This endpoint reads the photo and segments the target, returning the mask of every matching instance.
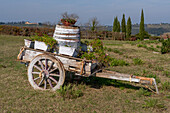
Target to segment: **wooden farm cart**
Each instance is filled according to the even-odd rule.
[[[57,54],[40,50],[24,47],[22,48],[21,48],[20,52],[17,58],[20,61],[28,65],[28,79],[31,85],[34,89],[46,90],[50,90],[54,91],[60,88],[63,84],[65,80],[65,71],[74,72],[76,76],[77,75],[86,77],[93,76],[105,78],[112,79],[127,81],[138,83],[153,85],[155,86],[156,92],[158,95],[158,90],[155,79],[153,78],[149,78],[136,76],[127,74],[123,74],[111,71],[108,71],[101,68],[98,64],[91,60],[86,60],[69,56],[60,54]]]

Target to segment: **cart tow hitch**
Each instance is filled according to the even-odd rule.
[[[136,78],[140,79],[140,83],[145,85],[146,88],[147,88],[153,92],[157,93],[158,95],[159,93],[157,85],[155,78],[150,78],[137,76],[133,76]],[[151,89],[151,88],[147,86],[144,84],[148,84],[156,86],[155,87],[156,92]]]

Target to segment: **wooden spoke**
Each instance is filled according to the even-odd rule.
[[[32,74],[38,74],[39,76],[40,72],[32,72]]]
[[[44,83],[44,89],[47,89],[47,80],[45,78]]]
[[[59,74],[55,74],[51,73],[50,76],[55,76],[60,77],[60,75]]]
[[[41,78],[39,77],[35,78],[34,81],[35,81]]]
[[[42,78],[38,85],[39,87],[41,85],[44,80],[44,78]]]
[[[40,71],[42,71],[42,69],[36,65],[33,66]]]
[[[57,84],[58,82],[52,77],[48,77]]]
[[[47,70],[50,71],[52,67],[54,64],[54,62],[52,62],[50,66],[49,66]]]
[[[53,86],[50,79],[47,80],[51,88],[53,88]]]
[[[53,69],[48,72],[51,73],[59,68],[57,67]]]
[[[49,60],[45,59],[45,70],[47,70],[48,66],[48,61]]]
[[[65,79],[65,70],[63,65],[60,60],[56,57],[51,56],[46,54],[40,54],[42,55],[37,55],[37,56],[33,58],[29,64],[28,69],[28,79],[32,87],[34,87],[34,89],[43,90],[50,90],[55,91],[60,88],[63,84]]]
[[[40,60],[38,61],[41,66],[42,70],[44,70],[45,69],[42,62]]]

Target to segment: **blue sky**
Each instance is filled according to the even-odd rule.
[[[33,22],[45,22],[49,21],[53,23],[56,22],[56,23],[60,20],[61,16],[61,14],[67,11],[69,13],[75,13],[80,17],[78,21],[79,24],[83,24],[88,22],[90,18],[95,17],[97,17],[101,25],[112,25],[114,17],[117,16],[120,21],[121,21],[123,13],[125,13],[126,21],[129,16],[130,16],[132,20],[133,23],[139,23],[140,21],[140,14],[143,7],[145,19],[145,23],[170,23],[170,0],[0,0],[0,21],[5,21],[3,22],[12,21],[21,21],[23,20]]]

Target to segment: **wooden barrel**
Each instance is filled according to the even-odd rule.
[[[77,48],[75,49],[79,48],[80,44],[80,28],[76,26],[68,26],[60,25],[56,25],[56,27],[54,33],[53,38],[58,41],[59,46],[65,46],[75,48]]]

